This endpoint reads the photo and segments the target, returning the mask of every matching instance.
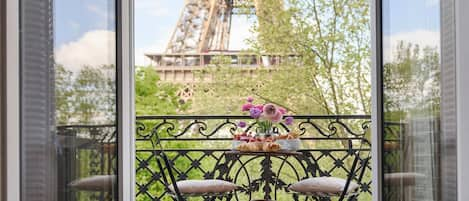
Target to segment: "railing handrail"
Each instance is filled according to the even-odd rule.
[[[229,119],[253,119],[248,115],[141,115],[136,117],[136,121],[143,120],[192,120],[196,119],[207,120],[213,120],[220,119],[218,120]],[[301,115],[285,115],[290,116],[296,119],[336,119],[334,120],[343,119],[353,119],[362,120],[367,119],[371,120],[371,115],[362,114],[356,115]],[[94,125],[86,124],[72,124],[68,125],[58,125],[57,127],[58,129],[75,128],[79,127],[80,128],[94,128],[111,127],[115,127],[117,124],[98,124]],[[391,122],[386,122],[387,124],[392,125],[400,125],[403,123]]]
[[[253,119],[248,115],[142,115],[136,117],[136,120],[154,120],[175,119]],[[298,119],[371,119],[371,115],[287,115],[285,116],[290,116],[295,118]]]

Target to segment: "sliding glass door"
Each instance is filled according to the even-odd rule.
[[[118,147],[117,100],[116,33],[116,0],[20,0],[20,90],[21,190],[21,200],[28,201],[36,200],[61,201],[117,200],[118,195],[117,178]]]
[[[382,200],[393,201],[406,201],[455,200],[456,180],[452,181],[453,191],[447,186],[452,184],[445,181],[451,177],[455,177],[455,158],[451,154],[455,154],[455,140],[448,140],[455,131],[455,125],[451,125],[451,119],[455,113],[451,112],[455,105],[454,89],[454,70],[454,50],[454,32],[451,28],[454,22],[452,1],[426,0],[382,0],[381,26],[382,51],[380,68],[382,79],[381,87],[382,91],[382,109],[379,113],[382,120],[381,128],[382,150]],[[453,176],[449,169],[453,165]]]

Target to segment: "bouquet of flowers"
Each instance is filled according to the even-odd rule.
[[[250,116],[257,121],[257,130],[256,128],[257,135],[269,135],[273,134],[273,126],[275,123],[279,123],[283,121],[287,125],[291,125],[293,122],[293,117],[289,117],[283,118],[287,114],[287,110],[272,103],[261,104],[255,105],[253,97],[247,97],[247,103],[243,104],[241,110],[244,112],[249,112]],[[239,122],[239,127],[243,127],[247,124],[244,122]]]
[[[241,151],[263,151],[268,152],[277,151],[281,149],[289,149],[289,144],[285,143],[281,144],[276,142],[278,138],[282,142],[286,140],[280,139],[281,135],[277,136],[273,136],[274,132],[274,124],[280,123],[284,123],[287,125],[292,125],[294,120],[291,116],[283,118],[287,114],[287,110],[272,103],[262,104],[255,105],[252,97],[247,98],[247,103],[243,104],[241,110],[244,112],[248,112],[251,117],[256,120],[257,129],[254,136],[245,132],[245,131],[240,134],[235,135],[232,143],[233,149]],[[247,126],[246,122],[241,121],[237,124],[239,128],[243,128]]]

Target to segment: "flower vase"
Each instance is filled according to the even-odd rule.
[[[266,130],[262,129],[256,129],[256,136],[259,137],[270,137],[276,135],[276,134],[273,129],[274,128],[271,128]]]

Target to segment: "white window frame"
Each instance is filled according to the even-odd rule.
[[[119,201],[131,201],[135,200],[134,187],[135,170],[134,165],[135,156],[134,145],[134,123],[135,119],[134,110],[134,93],[133,74],[134,70],[133,59],[133,0],[117,0],[118,33],[117,66],[119,70],[117,93],[118,93],[118,134],[119,160],[118,164],[119,176]],[[19,23],[20,13],[19,0],[6,0],[6,45],[7,49],[6,54],[6,65],[7,67],[5,72],[6,82],[5,92],[6,96],[6,102],[5,141],[5,163],[3,163],[6,178],[2,178],[5,183],[5,191],[3,195],[6,201],[21,201],[20,188],[20,160],[20,92],[20,76],[19,71],[20,65],[19,50]]]
[[[5,103],[4,99],[5,95],[4,96],[5,70],[6,66],[5,62],[6,46],[5,41],[6,43],[5,37],[6,23],[5,25],[6,19],[6,15],[5,11],[6,1],[0,1],[0,170],[4,169],[4,159],[5,155],[3,151],[4,149],[4,142],[3,137],[4,129],[5,109],[4,105]],[[4,178],[4,172],[0,171],[0,199],[4,199],[3,194]]]
[[[469,90],[469,33],[469,12],[466,11],[469,9],[469,1],[465,0],[455,0],[456,6],[455,5],[456,14],[456,68],[457,76],[456,80],[457,84],[457,125],[458,139],[457,150],[458,154],[457,158],[458,168],[457,175],[458,173],[458,201],[464,201],[469,199],[469,158],[466,153],[469,153]]]
[[[459,201],[464,201],[469,199],[469,171],[469,157],[464,153],[469,153],[469,120],[469,34],[469,12],[466,11],[469,9],[469,1],[465,0],[455,0],[456,54],[456,66],[457,76],[456,81],[457,87],[456,91],[457,97],[457,165],[457,196]],[[372,22],[372,88],[372,145],[372,167],[373,171],[372,176],[372,194],[373,201],[380,201],[382,196],[381,147],[381,132],[377,125],[382,121],[378,118],[381,102],[380,97],[376,96],[381,92],[380,80],[381,78],[379,74],[381,62],[378,57],[381,52],[378,45],[381,41],[380,28],[381,24],[380,20],[381,6],[380,4],[381,0],[371,0]]]
[[[5,160],[6,163],[5,168],[5,195],[6,201],[20,201],[20,142],[19,119],[19,48],[19,0],[6,0],[6,45],[7,49],[6,54],[6,85],[5,89],[6,99],[6,122],[5,129],[6,133],[4,133],[6,149]]]
[[[119,80],[119,137],[119,200],[135,200],[134,186],[135,182],[135,173],[134,162],[135,158],[134,139],[134,122],[135,118],[134,105],[133,72],[134,74],[133,59],[133,0],[128,1],[119,1],[119,9],[118,13],[120,20],[118,43],[120,43],[118,61],[121,65]],[[6,114],[5,137],[6,152],[5,197],[7,201],[20,201],[20,149],[19,114],[19,0],[6,0],[7,19],[6,24],[7,29],[6,34],[7,40],[6,67]],[[469,0],[456,0],[456,26],[458,86],[458,153],[469,153],[469,134],[462,131],[469,131],[469,124],[466,119],[469,119],[469,90],[465,87],[469,86],[469,67],[464,67],[469,64],[469,38],[469,20],[469,13],[465,11],[469,6]],[[380,62],[376,60],[378,54],[376,43],[381,40],[377,37],[377,8],[377,0],[370,0],[372,7],[372,45],[373,49],[372,96],[373,107],[372,118],[373,144],[372,153],[373,159],[379,159],[381,154],[380,139],[377,124],[378,120],[377,111],[379,100],[377,96],[377,66]],[[458,154],[458,200],[464,200],[469,197],[469,182],[469,158],[462,154]],[[372,184],[374,201],[379,201],[381,194],[380,161],[373,160],[373,179]]]
[[[118,0],[117,7],[117,23],[118,27],[117,40],[117,60],[119,70],[118,77],[118,131],[119,149],[118,154],[120,158],[118,163],[119,175],[119,201],[131,201],[135,200],[135,195],[134,191],[135,185],[135,139],[134,134],[135,130],[134,126],[135,122],[135,113],[134,106],[135,102],[134,95],[134,47],[133,22],[134,0]]]

